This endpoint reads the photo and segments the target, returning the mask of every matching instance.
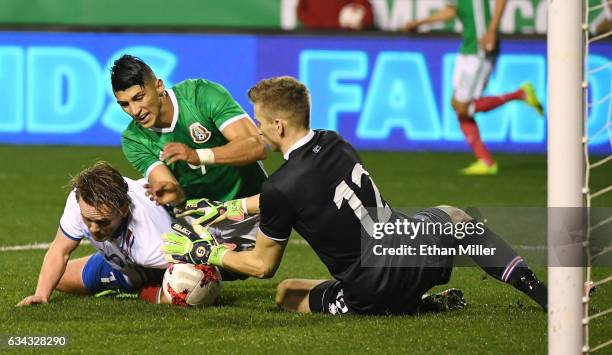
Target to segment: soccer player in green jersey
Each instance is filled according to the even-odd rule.
[[[118,104],[133,119],[122,135],[122,148],[127,160],[148,180],[147,195],[159,204],[178,204],[188,199],[205,197],[212,200],[225,201],[253,195],[259,192],[266,175],[259,161],[265,158],[264,144],[250,118],[224,87],[216,83],[203,79],[184,80],[171,88],[166,88],[163,81],[157,78],[149,66],[140,59],[130,55],[124,55],[115,61],[111,71],[112,88]]]
[[[458,117],[461,129],[478,160],[460,171],[464,175],[489,175],[498,173],[498,166],[482,141],[474,117],[477,112],[486,112],[494,109],[512,100],[523,100],[526,104],[535,108],[539,114],[543,116],[543,109],[530,82],[524,83],[517,91],[497,96],[481,97],[495,62],[498,52],[498,28],[507,0],[496,0],[492,16],[488,0],[447,0],[447,5],[439,11],[426,18],[409,22],[405,25],[404,30],[411,31],[422,25],[440,21],[447,21],[457,16],[463,25],[462,38],[462,44],[455,65],[453,76],[453,84],[454,92],[451,104]]]

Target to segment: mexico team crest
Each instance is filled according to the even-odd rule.
[[[189,126],[189,128],[190,134],[194,142],[200,144],[205,142],[209,140],[211,136],[212,135],[210,131],[199,123],[194,123]]]

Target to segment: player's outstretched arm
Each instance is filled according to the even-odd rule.
[[[260,231],[258,232],[255,247],[249,251],[236,252],[230,249],[225,245],[218,245],[205,227],[193,225],[195,232],[177,222],[172,227],[175,233],[166,233],[161,236],[166,243],[161,248],[167,261],[173,263],[181,263],[204,264],[221,267],[241,274],[259,278],[269,278],[274,275],[280,264],[286,243],[282,242],[277,242],[267,237]]]
[[[419,26],[432,23],[446,21],[450,20],[456,16],[456,7],[453,5],[447,5],[439,11],[425,18],[409,22],[405,24],[403,30],[409,32],[416,30]]]
[[[508,0],[496,0],[494,12],[488,27],[487,31],[480,40],[480,47],[486,52],[494,51],[496,48],[497,34],[497,30],[505,9],[506,4]]]
[[[163,164],[159,164],[151,170],[148,176],[148,184],[145,185],[146,195],[153,201],[160,205],[171,204],[179,204],[185,200],[185,195],[180,185],[167,166]]]
[[[237,252],[233,251],[226,251],[221,260],[222,264],[220,266],[231,271],[262,279],[273,277],[281,262],[285,247],[287,242],[277,242],[269,238],[260,231],[257,234],[256,244],[253,250]]]
[[[25,298],[15,306],[20,307],[36,304],[46,303],[48,302],[52,292],[56,287],[65,271],[70,255],[74,249],[78,246],[79,242],[66,237],[59,227],[55,238],[45,256],[41,269],[35,294]]]

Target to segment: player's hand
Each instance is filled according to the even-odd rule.
[[[204,264],[216,266],[222,266],[221,260],[223,256],[229,249],[224,245],[219,245],[214,238],[206,228],[201,226],[196,225],[197,231],[186,225],[176,222],[171,226],[175,233],[164,233],[161,238],[167,243],[161,246],[161,250],[165,255],[165,259],[171,263],[188,263],[197,265]]]
[[[144,186],[145,190],[145,194],[151,201],[155,201],[159,205],[163,205],[182,202],[184,199],[184,195],[182,190],[178,184],[174,182],[168,181],[156,181],[158,182],[146,183]]]
[[[234,221],[243,221],[248,214],[243,208],[244,199],[232,200],[223,203],[213,202],[207,199],[203,198],[201,199],[196,199],[188,200],[184,207],[179,207],[174,209],[174,213],[177,218],[188,216],[196,218],[191,224],[194,225],[208,226],[212,224],[220,222],[227,219]]]
[[[33,295],[32,295],[25,298],[19,302],[16,306],[17,307],[22,307],[29,306],[37,304],[44,304],[48,303],[48,302],[47,298],[41,296]]]
[[[180,160],[185,161],[190,164],[196,166],[201,165],[200,159],[198,155],[195,150],[190,148],[186,145],[182,143],[172,142],[165,145],[160,157],[164,162],[168,165]]]
[[[243,203],[246,199],[240,199],[236,200],[231,200],[223,203],[222,208],[223,215],[230,220],[236,221],[240,221],[244,220],[247,215],[247,213],[244,209]]]
[[[195,199],[187,200],[184,206],[174,208],[175,217],[179,218],[189,216],[196,218],[193,224],[199,224],[205,226],[207,226],[217,221],[224,211],[225,209],[221,203],[211,201],[205,198]]]
[[[484,35],[480,40],[479,43],[482,50],[488,53],[493,51],[496,49],[496,45],[497,35],[496,31],[487,31]]]
[[[418,21],[409,21],[404,25],[403,30],[405,32],[414,32],[419,26],[420,25]]]

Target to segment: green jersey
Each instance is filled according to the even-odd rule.
[[[487,31],[491,18],[490,8],[488,0],[447,0],[449,4],[455,6],[457,15],[463,26],[462,37],[462,44],[460,49],[460,53],[465,54],[477,54],[481,53],[479,45],[479,41]]]
[[[160,158],[164,145],[171,142],[180,142],[194,149],[218,147],[227,144],[228,140],[221,133],[223,129],[233,122],[248,116],[241,107],[221,85],[202,79],[182,81],[167,92],[175,109],[171,127],[160,129],[156,128],[146,129],[132,121],[122,134],[122,149],[128,161],[146,177],[155,166],[163,163]],[[213,200],[222,201],[254,195],[259,193],[266,174],[259,162],[241,166],[217,165],[193,166],[184,161],[178,161],[168,166],[182,187],[188,199],[205,197]]]

